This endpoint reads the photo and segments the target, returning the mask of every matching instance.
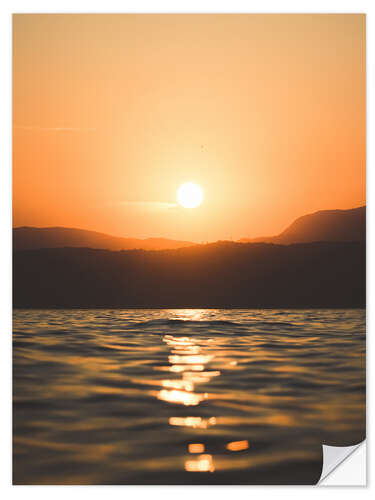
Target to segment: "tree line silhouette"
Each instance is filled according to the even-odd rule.
[[[201,308],[211,307],[246,308],[257,308],[364,307],[366,300],[366,250],[364,242],[335,243],[331,242],[285,245],[258,243],[243,244],[228,242],[220,242],[175,250],[157,251],[132,250],[126,251],[112,251],[83,248],[51,248],[13,252],[13,298],[14,308],[96,308],[141,307],[160,308],[188,307]]]

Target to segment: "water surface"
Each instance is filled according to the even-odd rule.
[[[360,442],[365,436],[365,310],[195,310],[14,310],[14,483],[20,484],[314,484],[320,478],[322,460],[321,444],[344,446]]]

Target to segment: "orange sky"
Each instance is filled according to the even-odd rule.
[[[110,15],[14,15],[13,24],[13,225],[78,227],[129,237],[163,237],[200,241],[278,234],[298,216],[321,209],[350,208],[365,204],[365,15]],[[175,206],[177,188],[189,180],[201,185],[206,198],[200,207],[191,210]]]

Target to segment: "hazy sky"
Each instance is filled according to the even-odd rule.
[[[13,162],[14,225],[79,227],[124,236],[145,237],[156,236],[203,241],[277,234],[298,216],[321,209],[356,207],[365,203],[365,15],[111,15],[15,15],[13,34]],[[199,208],[185,209],[175,205],[178,186],[189,181],[200,184],[206,198]]]

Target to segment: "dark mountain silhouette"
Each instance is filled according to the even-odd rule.
[[[48,227],[44,228],[28,227],[18,227],[13,229],[13,250],[21,250],[43,248],[78,247],[102,249],[115,250],[140,249],[153,250],[175,249],[195,245],[196,243],[185,241],[178,241],[161,238],[154,238],[140,239],[116,237],[93,231],[79,229],[59,227]]]
[[[18,251],[14,252],[13,264],[14,306],[27,308],[90,307],[226,307],[259,308],[364,307],[366,294],[365,267],[365,242],[328,242],[286,245],[255,243],[245,244],[226,242],[218,243],[164,251],[113,251],[79,248],[60,248]]]
[[[261,237],[253,239],[245,238],[241,239],[240,242],[271,242],[281,244],[302,243],[320,241],[333,241],[337,242],[350,241],[365,241],[366,237],[366,206],[348,210],[328,210],[320,211],[300,217],[297,219],[278,236],[268,237]]]
[[[142,239],[115,237],[103,233],[81,229],[58,227],[47,227],[43,228],[29,227],[15,227],[13,231],[13,247],[14,251],[21,250],[44,248],[57,248],[70,247],[115,250],[129,250],[133,249],[154,250],[163,250],[183,248],[198,245],[194,242],[174,240],[162,238],[152,238]],[[298,218],[286,229],[280,235],[271,237],[245,238],[240,239],[239,243],[258,242],[265,242],[281,244],[302,243],[320,241],[365,241],[366,235],[366,206],[348,210],[335,210],[321,211]]]

